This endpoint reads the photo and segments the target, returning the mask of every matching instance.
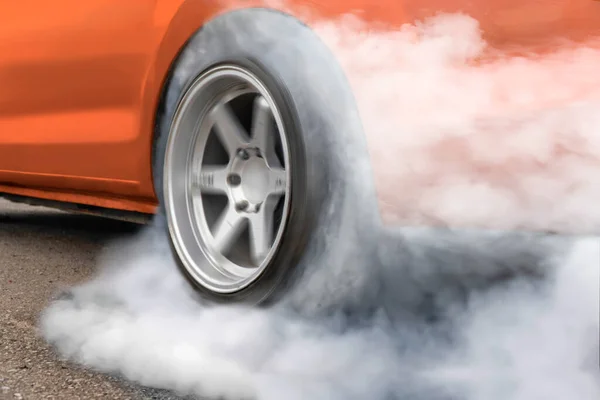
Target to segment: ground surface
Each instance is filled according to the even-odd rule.
[[[94,272],[96,257],[107,241],[137,232],[138,226],[128,223],[78,215],[72,215],[43,208],[37,208],[15,204],[0,200],[0,399],[176,399],[171,394],[134,386],[119,379],[88,371],[59,359],[52,350],[38,335],[37,322],[40,313],[52,298],[60,289],[85,280]]]

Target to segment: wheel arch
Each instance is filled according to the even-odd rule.
[[[147,77],[142,101],[141,120],[141,131],[144,136],[145,153],[147,156],[145,164],[147,167],[143,173],[144,181],[149,183],[153,189],[154,200],[158,200],[158,196],[154,181],[153,161],[155,156],[154,151],[154,143],[165,101],[166,94],[174,72],[174,68],[187,44],[204,25],[211,20],[221,15],[241,9],[256,8],[268,9],[277,12],[283,13],[296,19],[309,27],[318,21],[324,19],[336,18],[350,11],[351,7],[347,6],[343,1],[336,1],[331,4],[322,0],[292,0],[288,1],[254,0],[233,0],[229,2],[216,2],[209,0],[158,0],[158,5],[168,5],[171,10],[165,14],[173,13],[167,23],[155,53],[153,62]],[[373,10],[363,4],[364,0],[357,0],[360,4],[360,9]],[[176,7],[172,6],[176,2],[181,3]],[[405,15],[400,12],[399,16]]]

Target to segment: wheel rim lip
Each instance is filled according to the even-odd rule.
[[[192,82],[179,103],[174,115],[166,145],[164,175],[164,191],[165,207],[169,233],[174,247],[185,269],[197,283],[215,293],[226,294],[234,293],[248,287],[260,277],[273,260],[281,244],[289,220],[292,185],[290,152],[286,129],[280,109],[267,87],[254,73],[240,66],[232,64],[224,64],[212,68],[203,73]],[[203,91],[224,81],[248,86],[246,91],[239,90],[238,96],[244,93],[255,93],[263,97],[267,102],[271,111],[282,147],[286,177],[286,183],[281,220],[277,227],[271,247],[265,258],[258,267],[243,267],[231,261],[223,254],[215,256],[205,235],[210,233],[200,196],[191,196],[192,167],[198,162],[201,164],[205,154],[195,155],[198,139],[206,142],[213,124],[207,122],[207,117],[214,107],[236,91],[229,89],[219,91],[218,95],[205,94],[205,101],[198,100]],[[184,179],[174,176],[177,172],[176,165],[182,161],[177,159],[177,145],[182,139],[190,141],[186,155]],[[202,110],[199,114],[195,113],[200,106]],[[232,101],[236,95],[224,102]]]

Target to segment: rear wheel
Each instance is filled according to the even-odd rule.
[[[356,279],[353,263],[359,262],[363,251],[357,251],[361,237],[378,218],[366,147],[352,96],[345,78],[327,49],[309,29],[287,15],[262,9],[248,9],[223,15],[209,22],[188,44],[177,64],[167,91],[165,109],[156,141],[155,178],[165,215],[174,255],[185,274],[203,295],[214,301],[259,303],[275,299],[303,276],[309,281],[315,271],[322,271],[325,263],[339,262]]]

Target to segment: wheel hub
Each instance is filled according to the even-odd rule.
[[[234,203],[244,207],[238,207],[239,210],[251,213],[257,211],[268,196],[270,185],[269,173],[270,169],[266,161],[261,155],[259,149],[247,148],[240,151],[239,156],[234,158],[231,163],[229,169],[229,182],[231,199]]]

